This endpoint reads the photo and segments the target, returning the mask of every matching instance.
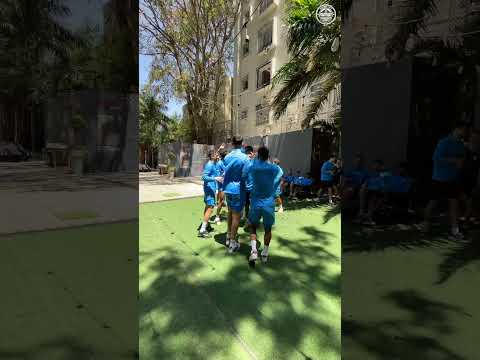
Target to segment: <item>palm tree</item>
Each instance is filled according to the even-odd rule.
[[[48,91],[49,82],[47,78],[51,70],[53,59],[68,59],[69,52],[72,47],[78,46],[82,43],[58,22],[58,18],[70,16],[70,9],[60,0],[4,0],[0,6],[0,80],[2,84],[2,100],[13,113],[15,123],[30,116],[31,120],[35,112],[35,107]],[[17,135],[15,131],[15,141],[17,141]]]
[[[417,36],[420,31],[425,29],[427,24],[428,18],[437,14],[438,10],[436,3],[436,0],[417,0],[413,1],[409,1],[409,6],[405,6],[406,10],[402,16],[398,21],[399,24],[394,35],[388,40],[385,52],[386,58],[390,61],[402,58],[406,52],[406,44],[412,36]]]
[[[291,59],[279,69],[273,80],[273,87],[281,86],[273,100],[274,117],[277,119],[285,113],[288,105],[293,101],[305,90],[311,85],[320,81],[320,90],[313,98],[307,108],[305,117],[302,122],[302,127],[310,127],[319,109],[325,104],[329,94],[341,83],[341,74],[339,66],[340,42],[341,33],[340,29],[341,17],[337,17],[334,23],[327,26],[321,25],[316,18],[316,11],[320,3],[329,4],[340,10],[341,1],[293,0],[288,4],[286,22],[288,27],[287,46]]]
[[[385,51],[386,58],[391,62],[407,56],[414,56],[421,53],[428,54],[437,65],[456,65],[461,72],[462,78],[458,85],[461,96],[458,100],[458,113],[467,112],[473,107],[477,92],[477,73],[476,68],[480,63],[480,34],[478,30],[480,26],[480,13],[476,11],[470,12],[455,29],[456,34],[452,34],[446,38],[433,38],[423,35],[421,31],[427,29],[429,20],[438,13],[437,0],[417,0],[411,1],[403,14],[395,33],[388,41]],[[469,11],[468,3],[464,2],[463,6]],[[469,89],[465,94],[465,89]]]
[[[170,126],[173,125],[173,120],[164,114],[165,106],[159,102],[153,93],[147,87],[141,91],[139,105],[139,143],[146,148],[146,150],[152,155],[151,162],[153,165],[153,156],[154,152],[162,142],[162,133],[166,133],[170,130]]]

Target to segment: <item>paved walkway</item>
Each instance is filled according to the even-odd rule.
[[[138,219],[138,203],[154,202],[178,198],[187,198],[203,195],[203,183],[198,177],[172,179],[155,173],[108,173],[88,174],[80,177],[67,172],[62,168],[53,169],[38,161],[16,163],[0,163],[0,235],[23,232],[47,230],[92,224],[124,221]]]
[[[155,173],[140,173],[139,184],[139,202],[141,203],[154,202],[175,199],[194,197],[203,195],[203,183],[199,177],[179,178],[169,179],[168,176],[162,176]]]
[[[63,228],[82,225],[113,222],[130,220],[138,218],[138,174],[116,173],[87,175],[80,177],[65,172],[64,168],[51,169],[40,162],[27,162],[23,163],[0,163],[0,234],[5,234]]]

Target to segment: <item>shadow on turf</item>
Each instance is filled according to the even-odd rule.
[[[0,359],[44,359],[51,358],[52,354],[55,359],[83,360],[96,358],[98,356],[102,357],[106,355],[120,360],[123,359],[138,359],[139,357],[136,351],[125,353],[116,353],[102,354],[91,348],[89,345],[80,343],[78,340],[72,337],[65,337],[38,344],[25,349],[4,349],[0,348]]]
[[[387,320],[370,322],[362,322],[354,320],[347,313],[342,315],[342,343],[344,347],[344,354],[348,354],[348,360],[357,358],[353,350],[349,349],[349,344],[368,352],[379,359],[418,359],[461,360],[465,358],[449,349],[435,336],[447,336],[457,331],[450,324],[449,319],[450,315],[470,316],[461,309],[450,305],[446,303],[429,300],[413,290],[391,292],[382,299],[396,308],[406,314],[399,318],[392,318]],[[429,329],[434,333],[430,336],[419,336],[422,329]]]
[[[465,267],[471,263],[480,260],[480,241],[478,241],[480,234],[476,233],[472,238],[462,243],[456,245],[455,247],[444,254],[444,260],[439,265],[439,277],[436,284],[439,285],[444,283],[459,270]]]
[[[330,351],[340,354],[339,324],[324,323],[298,310],[299,298],[307,309],[318,308],[322,311],[323,297],[340,298],[340,274],[333,275],[328,272],[328,264],[339,263],[340,259],[325,248],[330,244],[329,234],[312,227],[302,228],[305,237],[297,239],[274,238],[279,247],[289,248],[294,256],[288,257],[272,253],[268,263],[257,266],[254,271],[248,269],[247,262],[238,262],[220,277],[212,273],[211,280],[197,281],[195,273],[209,270],[198,257],[182,257],[173,250],[163,250],[168,254],[152,264],[149,271],[157,275],[148,289],[140,294],[140,333],[145,334],[142,341],[152,344],[152,348],[141,350],[141,357],[147,359],[173,359],[181,350],[183,359],[202,359],[207,352],[211,358],[226,356],[225,350],[230,347],[229,341],[238,341],[247,353],[253,352],[238,334],[241,323],[254,320],[257,328],[272,333],[273,348],[277,350],[276,359],[285,360],[295,357],[312,360],[321,360],[323,351]],[[301,350],[303,335],[307,332],[316,332],[325,338],[323,348],[313,355]],[[178,339],[183,336],[187,338],[201,336],[205,343],[178,348]],[[203,257],[224,256],[224,248],[210,247],[201,253]],[[155,330],[152,314],[164,312],[160,320],[162,330]],[[249,249],[243,240],[241,255],[248,255]],[[220,343],[210,340],[215,334],[226,339]],[[226,238],[221,235],[214,238],[219,244],[224,244]],[[269,308],[275,315],[268,315],[261,312],[261,308]],[[278,301],[272,303],[268,300],[273,298]]]
[[[459,241],[448,239],[448,235],[444,233],[441,229],[434,227],[431,234],[427,235],[423,234],[412,224],[403,224],[399,223],[391,225],[364,226],[345,221],[342,221],[342,251],[345,253],[366,252],[383,251],[390,248],[394,248],[402,250],[412,250],[418,248],[425,248],[430,247],[445,248],[457,243]]]
[[[427,236],[422,234],[417,230],[412,227],[407,227],[403,229],[399,229],[399,227],[370,227],[360,226],[349,223],[343,223],[342,230],[342,249],[343,253],[367,252],[374,252],[383,251],[390,248],[394,248],[406,251],[421,248],[435,248],[443,251],[440,255],[443,259],[438,267],[439,276],[435,284],[439,285],[444,283],[459,270],[473,262],[480,260],[480,242],[476,239],[480,237],[479,232],[477,231],[470,233],[468,238],[462,241],[449,239],[444,234],[439,231],[434,231],[432,235]]]

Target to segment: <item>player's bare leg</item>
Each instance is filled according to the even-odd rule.
[[[251,265],[255,263],[255,262],[258,258],[258,254],[256,245],[257,241],[257,232],[256,225],[251,224],[250,227],[250,235],[251,251],[249,259],[249,261]]]
[[[206,237],[208,234],[207,227],[211,216],[213,212],[213,206],[206,206],[204,210],[204,215],[202,223],[199,231],[199,235],[203,237]]]
[[[229,207],[228,211],[227,224],[227,231],[226,242],[226,246],[229,247],[231,239],[232,239],[231,235],[232,221],[232,211]]]
[[[230,226],[230,232],[229,230],[230,236],[230,243],[229,252],[233,252],[237,250],[240,246],[239,242],[237,242],[237,238],[238,228],[240,223],[241,217],[241,213],[233,210],[231,210],[231,221],[229,218]],[[227,233],[227,238],[228,236],[228,231]]]
[[[264,246],[261,255],[262,262],[266,262],[268,260],[268,256],[269,246],[272,236],[272,230],[270,229],[265,231],[264,240]]]
[[[219,191],[217,195],[217,209],[215,221],[217,224],[221,222],[221,217],[220,217],[222,209],[224,205],[224,193]]]

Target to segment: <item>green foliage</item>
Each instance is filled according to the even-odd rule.
[[[439,12],[436,4],[436,0],[416,0],[411,2],[405,13],[404,18],[401,22],[404,22],[399,25],[393,37],[388,40],[385,52],[387,59],[392,60],[398,59],[404,56],[406,52],[405,47],[407,41],[411,35],[416,35],[420,31],[425,29],[429,17],[436,15]],[[409,21],[413,19],[416,21]]]
[[[147,87],[141,91],[139,102],[139,139],[140,143],[146,146],[156,148],[160,143],[160,133],[168,128],[170,120],[163,112],[165,108],[162,103],[161,104]]]
[[[37,103],[50,91],[51,82],[45,80],[54,68],[54,61],[67,62],[71,50],[82,45],[82,41],[71,32],[67,30],[59,23],[58,18],[70,16],[70,11],[63,1],[37,0],[3,0],[0,9],[0,78],[4,95],[10,95],[13,101],[20,103],[30,102]]]
[[[321,89],[308,107],[302,123],[303,128],[314,125],[313,121],[318,111],[325,103],[330,92],[339,86],[341,80],[339,67],[340,59],[340,48],[335,53],[331,50],[333,42],[341,39],[341,19],[339,15],[335,22],[327,26],[321,25],[316,18],[316,11],[321,3],[333,5],[336,9],[340,9],[341,1],[295,0],[289,2],[285,21],[288,25],[287,45],[291,59],[279,69],[273,80],[273,85],[277,90],[273,103],[274,115],[277,119],[285,113],[288,105],[294,101],[305,89],[321,80],[320,85]]]
[[[218,110],[215,105],[228,64],[232,61],[233,46],[232,39],[240,3],[223,0],[194,1],[190,0],[169,0],[163,1],[143,0],[141,7],[140,36],[141,53],[151,55],[153,59],[149,76],[149,85],[156,94],[166,99],[174,96],[186,103],[187,112],[191,115],[189,121],[184,123],[191,141],[207,142],[211,141],[213,126]]]

